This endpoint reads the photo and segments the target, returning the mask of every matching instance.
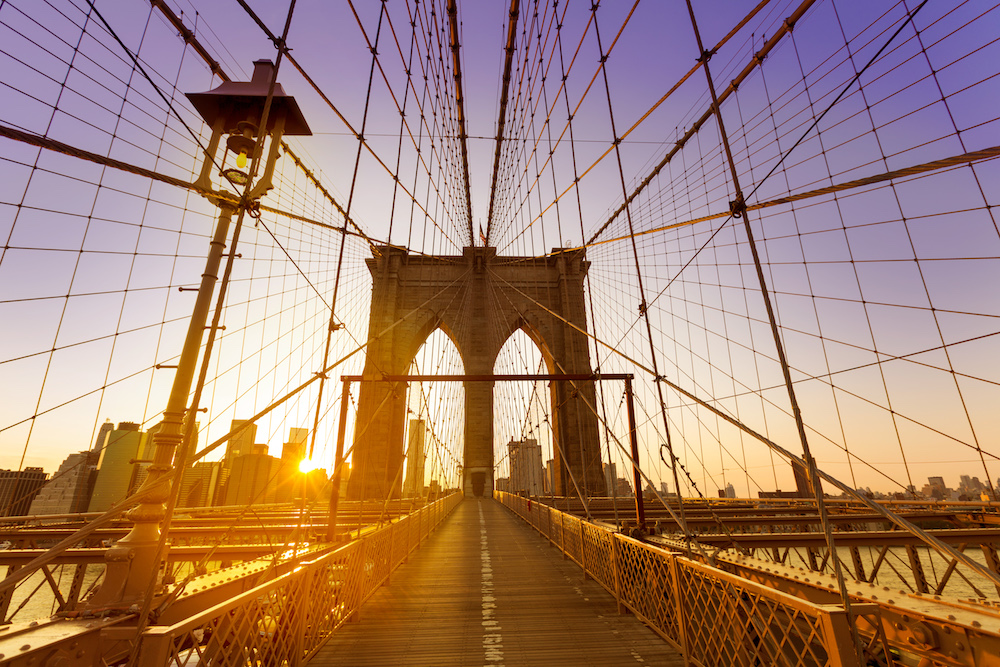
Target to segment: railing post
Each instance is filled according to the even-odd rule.
[[[618,614],[621,615],[622,611],[621,574],[619,568],[619,539],[615,533],[611,533],[612,551],[612,566],[616,601]]]
[[[580,536],[580,556],[581,566],[583,570],[585,580],[588,578],[585,540],[584,527],[584,521],[580,519],[579,524],[580,528],[579,532]]]
[[[860,663],[856,645],[852,635],[850,621],[846,611],[841,605],[818,605],[820,609],[819,618],[823,630],[824,642],[830,664],[848,667],[859,667]]]
[[[367,547],[368,537],[360,540],[358,551],[358,593],[356,599],[356,607],[351,618],[355,622],[360,622],[361,618],[361,609],[367,597],[367,592],[368,582],[366,574],[367,570]]]
[[[336,533],[339,505],[339,498],[342,475],[343,457],[346,423],[348,412],[350,381],[345,379],[342,386],[340,420],[338,424],[338,437],[334,462],[334,473],[331,481],[332,489],[328,512],[327,540],[333,542],[336,538]]]
[[[387,559],[388,567],[384,585],[389,585],[391,582],[391,577],[394,567],[394,560],[393,556],[394,552],[394,547],[396,528],[396,524],[391,523],[391,516],[388,528],[389,532],[389,543]]]
[[[171,643],[173,638],[166,627],[150,626],[139,637],[140,645],[136,664],[155,666],[162,666],[168,664]]]
[[[405,561],[403,562],[408,562],[409,556],[413,548],[412,541],[412,529],[414,521],[413,518],[413,512],[407,517],[407,530],[406,553]]]
[[[560,517],[560,543],[560,549],[562,553],[563,560],[567,559],[567,555],[565,537],[565,514],[561,512]]]
[[[631,376],[625,379],[625,384],[629,435],[633,468],[633,482],[635,487],[637,524],[641,531],[646,531],[644,501],[642,493],[641,479],[636,431],[636,426]],[[684,502],[680,497],[680,487],[676,489],[679,501]],[[672,462],[672,467],[677,465]],[[681,512],[683,513],[683,506]]]
[[[295,634],[292,647],[292,653],[289,667],[300,667],[306,652],[305,641],[306,615],[309,615],[309,608],[311,599],[309,581],[312,568],[304,568],[296,578],[292,579],[293,585],[299,589],[294,599],[298,599],[299,609],[295,617],[296,621]]]
[[[682,598],[681,573],[681,566],[676,555],[670,554],[665,557],[667,558],[671,575],[672,595],[674,602],[678,634],[676,641],[680,646],[685,666],[690,665],[689,651],[687,640],[685,609]],[[838,664],[834,662],[830,664]]]

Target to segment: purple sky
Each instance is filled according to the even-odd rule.
[[[960,472],[996,479],[997,435],[1000,234],[989,207],[998,202],[995,160],[750,211],[814,455],[824,469],[850,483],[891,491],[938,473],[955,486]],[[0,262],[0,468],[39,464],[52,471],[67,453],[85,448],[103,419],[157,422],[171,376],[150,368],[175,356],[191,299],[175,289],[198,281],[214,208],[188,192],[0,138],[0,233],[6,244]],[[816,3],[721,107],[741,188],[752,205],[995,146],[998,142],[997,13],[984,2],[928,3],[836,105],[833,101],[918,5],[829,0]],[[596,14],[607,70],[607,92],[589,2],[559,2],[563,62],[556,49],[553,8],[522,1],[508,127],[491,241],[505,255],[536,255],[589,240],[624,199],[646,176],[711,104],[703,71],[697,71],[611,151],[615,127],[620,137],[694,66],[699,53],[685,3],[605,1]],[[635,273],[640,265],[659,373],[793,451],[801,453],[742,222],[719,217],[667,230],[671,225],[727,212],[735,188],[714,117],[672,159],[591,247],[592,332],[624,357],[600,347],[594,359],[607,372],[637,372],[643,462],[653,479],[668,479],[657,454],[664,435],[655,386],[626,356],[649,368],[653,362]],[[465,228],[455,141],[422,138],[417,105],[426,92],[422,76],[406,87],[405,63],[411,38],[407,3],[391,1],[379,29],[380,2],[354,2],[357,18],[380,56],[368,96],[372,56],[350,5],[312,0],[297,3],[288,38],[293,56],[385,164],[364,151],[355,168],[358,141],[307,82],[286,61],[278,80],[300,103],[315,136],[290,141],[299,155],[370,236],[421,252],[459,255]],[[2,106],[0,123],[190,181],[197,160],[194,142],[157,96],[93,14],[80,40],[87,2],[17,2],[0,4]],[[268,215],[243,237],[222,343],[212,367],[203,444],[308,378],[320,363],[340,237],[279,216]],[[459,3],[473,226],[487,226],[508,7],[502,2]],[[699,489],[710,495],[730,481],[740,494],[791,486],[791,474],[760,445],[670,390],[665,396],[675,445]],[[96,7],[196,131],[204,131],[181,93],[206,90],[218,83],[160,15],[142,2],[96,2]],[[274,47],[236,2],[169,2],[234,79],[246,79],[253,59],[274,57]],[[709,62],[720,95],[799,4],[775,0],[742,27]],[[365,244],[350,240],[336,312],[348,326],[330,354],[344,356],[367,336],[368,283]],[[286,158],[266,204],[336,226],[342,219]],[[755,6],[753,2],[694,2],[703,42],[714,46]],[[434,33],[425,111],[430,128],[435,98],[450,120],[450,52]],[[312,424],[315,395],[310,389],[260,428],[275,454],[289,428]],[[281,32],[288,6],[254,0],[249,3],[273,32]],[[524,408],[498,409],[498,443],[523,429]],[[420,358],[423,366],[454,363],[455,351],[438,335]],[[324,410],[316,455],[329,457],[337,409]],[[500,356],[511,372],[536,371],[538,350]],[[624,440],[619,394],[605,397],[612,429]],[[448,432],[458,439],[460,419],[450,407]],[[794,144],[827,107],[831,110],[793,151]],[[400,137],[399,103],[413,134]],[[436,3],[437,28],[447,25],[442,3]],[[416,202],[392,181],[398,158],[400,181]],[[574,112],[570,142],[566,100]],[[423,33],[415,57],[427,56]],[[343,369],[357,371],[360,355]]]

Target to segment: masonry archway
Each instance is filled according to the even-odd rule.
[[[492,375],[495,359],[504,342],[516,329],[524,329],[550,359],[554,373],[591,374],[587,330],[583,283],[589,266],[582,250],[556,250],[548,257],[498,257],[494,248],[466,247],[461,256],[431,256],[410,254],[394,246],[379,246],[378,255],[366,261],[374,282],[364,378],[378,381],[385,375],[405,375],[415,354],[431,332],[440,327],[452,339],[461,354],[467,375]],[[385,497],[386,488],[399,495],[397,479],[402,460],[406,388],[386,382],[361,381],[352,473],[347,496],[353,499]],[[587,495],[604,495],[597,418],[589,406],[597,406],[594,382],[555,382],[552,395],[555,447],[555,494],[574,495],[570,472]],[[463,487],[468,496],[479,490],[488,497],[493,491],[493,382],[464,382],[466,406]]]

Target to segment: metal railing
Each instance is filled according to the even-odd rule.
[[[496,499],[539,531],[617,599],[619,606],[627,608],[682,653],[690,664],[702,666],[799,665],[859,665],[844,606],[813,603],[632,538],[536,502],[504,492],[495,492]],[[878,611],[866,605],[854,613],[863,613],[867,620]],[[878,627],[878,620],[872,619],[871,627]]]
[[[335,631],[350,619],[406,558],[451,512],[463,499],[462,493],[454,493],[401,519],[282,575],[173,625],[150,627],[142,633],[138,664],[171,667],[189,667],[193,665],[300,665],[309,660]]]

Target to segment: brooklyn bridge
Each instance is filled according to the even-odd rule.
[[[988,0],[737,0],[731,2],[570,0],[266,2],[262,0],[0,0],[0,541],[0,665],[868,665],[909,667],[1000,665],[1000,165],[1000,6]]]

